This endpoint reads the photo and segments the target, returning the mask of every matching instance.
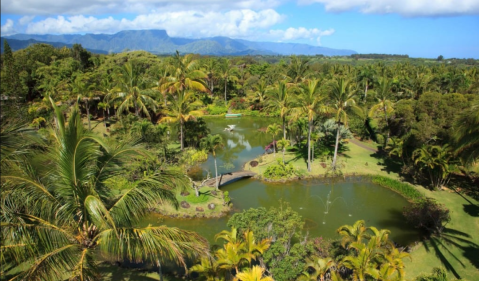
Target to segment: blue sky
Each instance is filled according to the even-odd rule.
[[[19,33],[45,34],[98,33],[114,33],[122,30],[135,29],[165,29],[170,36],[197,38],[202,37],[225,36],[256,41],[295,42],[341,49],[351,49],[361,53],[407,54],[412,57],[422,57],[435,58],[440,55],[449,58],[479,58],[479,0],[278,0],[237,0],[233,1],[221,0],[178,0],[174,1],[160,0],[5,0],[1,2],[1,32],[3,36]]]

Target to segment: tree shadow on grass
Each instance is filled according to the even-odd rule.
[[[465,265],[458,256],[451,252],[451,247],[455,247],[461,249],[463,253],[462,257],[467,259],[477,268],[479,268],[479,261],[477,257],[479,256],[479,245],[465,238],[471,238],[471,236],[464,232],[449,228],[445,228],[440,237],[436,236],[431,236],[428,240],[422,241],[428,253],[433,248],[435,254],[440,260],[447,270],[454,274],[457,279],[462,279],[445,255],[446,253],[455,260],[463,267],[465,267]]]
[[[467,204],[469,205],[464,204],[463,207],[464,212],[465,212],[471,216],[475,217],[479,217],[479,206],[472,204]]]
[[[377,165],[382,167],[381,170],[387,172],[388,174],[392,173],[396,173],[400,175],[403,164],[399,159],[395,159],[387,156],[383,151],[378,151],[369,155],[372,157],[378,159]]]

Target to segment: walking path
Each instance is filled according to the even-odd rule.
[[[352,139],[349,139],[349,143],[350,142],[358,146],[368,150],[372,152],[377,152],[378,150],[374,148],[372,148],[368,146],[367,146],[361,142],[354,138],[350,138]]]

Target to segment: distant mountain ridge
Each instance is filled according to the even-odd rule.
[[[113,34],[86,34],[82,35],[78,34],[54,35],[17,34],[5,37],[5,39],[22,41],[35,40],[39,42],[54,44],[81,44],[84,48],[98,52],[117,53],[127,50],[143,50],[158,54],[172,54],[177,50],[181,53],[196,53],[204,55],[267,55],[313,55],[338,56],[356,54],[354,50],[342,50],[304,44],[288,43],[262,42],[256,42],[226,37],[216,37],[196,39],[192,39],[176,37],[170,37],[165,30],[126,30]]]

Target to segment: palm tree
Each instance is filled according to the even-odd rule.
[[[224,91],[225,105],[227,105],[227,85],[229,80],[233,80],[233,81],[238,79],[236,75],[237,73],[237,69],[231,64],[229,59],[226,59],[221,63],[219,73],[224,82]]]
[[[389,125],[388,112],[390,114],[394,111],[393,107],[393,103],[390,99],[392,94],[392,80],[388,79],[387,77],[383,77],[378,79],[377,86],[375,93],[375,97],[378,103],[376,105],[372,106],[369,112],[369,116],[373,118],[375,114],[379,112],[384,113],[385,125],[387,132],[387,136],[385,140],[384,146],[385,148],[389,141],[390,131]]]
[[[371,240],[366,244],[359,242],[354,242],[350,244],[350,247],[356,250],[357,256],[347,256],[341,260],[340,264],[354,271],[352,275],[353,280],[357,280],[362,281],[366,280],[366,276],[369,276],[375,280],[377,280],[379,276],[379,271],[377,268],[378,264],[375,262],[381,257],[381,253],[375,245],[375,240]]]
[[[139,227],[135,225],[147,214],[148,209],[166,200],[178,206],[173,192],[162,187],[178,188],[185,185],[184,177],[175,172],[164,170],[130,183],[129,187],[118,196],[112,196],[111,190],[105,183],[112,177],[122,175],[131,161],[143,155],[147,156],[147,152],[134,144],[126,142],[120,145],[112,146],[106,144],[99,138],[83,128],[77,104],[73,109],[66,123],[62,113],[50,99],[55,112],[57,125],[54,131],[54,141],[43,161],[24,161],[23,168],[1,173],[2,188],[1,199],[2,248],[1,263],[12,265],[8,267],[2,267],[2,275],[14,267],[23,269],[13,277],[24,280],[53,280],[62,279],[99,280],[95,259],[101,254],[102,258],[111,260],[155,263],[159,266],[165,260],[173,260],[184,266],[186,258],[208,254],[208,242],[194,232],[161,226],[149,226]]]
[[[336,170],[337,153],[339,142],[339,137],[340,127],[343,123],[347,127],[348,117],[346,110],[349,107],[357,111],[361,110],[355,106],[355,98],[357,91],[353,87],[350,81],[343,78],[339,78],[334,81],[332,85],[331,92],[331,97],[336,116],[337,130],[336,138],[334,155],[332,165],[333,170]]]
[[[276,150],[276,146],[275,137],[281,130],[281,127],[277,124],[272,124],[267,127],[266,133],[271,134],[273,138],[273,145],[274,157],[276,158],[275,154]]]
[[[89,102],[93,100],[96,95],[93,93],[94,86],[87,81],[88,77],[84,75],[78,75],[75,79],[71,85],[72,91],[72,93],[77,94],[79,99],[80,99],[85,102],[85,107],[87,112],[88,128],[90,131],[91,129],[91,123],[89,109],[90,109]]]
[[[199,69],[200,67],[198,60],[195,59],[192,54],[188,54],[182,57],[177,50],[173,62],[173,68],[171,72],[172,75],[166,79],[167,81],[159,81],[160,91],[163,91],[165,90],[171,94],[172,94],[188,90],[203,92],[208,92],[205,82],[207,75]]]
[[[306,115],[308,120],[308,171],[311,172],[311,136],[313,129],[313,125],[315,117],[320,114],[332,111],[332,109],[324,105],[323,101],[326,97],[323,91],[320,91],[320,80],[312,79],[306,84],[302,84],[301,93],[298,98],[299,114],[302,116]]]
[[[188,270],[191,272],[197,272],[200,276],[205,277],[205,281],[215,281],[219,280],[219,274],[220,276],[222,270],[216,260],[210,257],[201,257],[200,262],[200,263],[193,266]]]
[[[286,148],[290,145],[290,141],[286,139],[282,138],[284,139],[282,139],[278,141],[277,142],[278,148],[282,149],[282,155],[283,165],[285,162],[285,152]]]
[[[216,155],[216,151],[221,148],[224,147],[224,143],[222,138],[221,135],[217,134],[218,135],[208,135],[200,141],[200,147],[213,155],[215,167],[215,176],[216,183],[215,185],[217,191],[218,189],[218,175],[217,166]]]
[[[253,266],[252,270],[248,268],[247,269],[237,274],[236,276],[239,280],[244,281],[274,281],[273,277],[268,276],[264,276],[264,273],[265,269],[264,269],[259,266]]]
[[[337,232],[342,236],[341,243],[343,247],[353,242],[360,242],[365,238],[367,234],[366,232],[368,228],[365,225],[365,221],[363,220],[358,220],[352,225],[354,226],[344,225],[338,228]]]
[[[195,97],[194,93],[190,91],[181,91],[175,96],[169,95],[169,101],[170,103],[168,107],[167,116],[160,119],[160,123],[161,122],[179,121],[180,125],[180,140],[181,150],[184,150],[184,131],[183,133],[184,122],[196,119],[195,115],[201,115],[201,111],[195,111],[196,107],[199,105]]]
[[[397,280],[404,280],[405,276],[405,268],[403,260],[405,258],[411,258],[409,253],[404,252],[399,250],[393,246],[386,254],[385,253],[382,257],[384,260],[379,270],[380,280],[395,280],[391,278],[397,277]]]
[[[367,98],[367,93],[370,85],[373,82],[376,71],[372,65],[367,65],[361,69],[358,75],[358,81],[360,81],[363,83],[364,83],[365,88],[364,95],[364,100],[368,99]]]
[[[450,147],[447,144],[441,147],[437,145],[423,145],[422,147],[415,150],[412,157],[415,162],[415,164],[420,166],[420,170],[427,170],[431,183],[434,188],[437,188],[447,183],[450,172],[449,160],[451,157]]]
[[[272,111],[276,110],[280,112],[280,117],[282,121],[283,134],[283,138],[287,139],[286,138],[286,117],[289,113],[291,109],[291,103],[288,90],[284,82],[280,81],[274,91],[272,91],[267,103],[267,108]]]
[[[115,77],[117,82],[117,86],[115,89],[115,94],[113,100],[111,101],[120,100],[121,102],[117,110],[117,115],[129,109],[133,105],[135,112],[135,114],[138,118],[141,111],[150,119],[149,108],[156,112],[156,102],[148,91],[146,91],[146,80],[142,76],[138,67],[130,62],[127,62],[121,67],[119,72]]]
[[[311,257],[306,259],[305,270],[308,274],[311,280],[316,280],[325,281],[327,276],[329,275],[329,280],[338,280],[335,270],[336,264],[331,257],[323,258],[316,256]],[[309,273],[308,270],[313,270],[313,273]]]

